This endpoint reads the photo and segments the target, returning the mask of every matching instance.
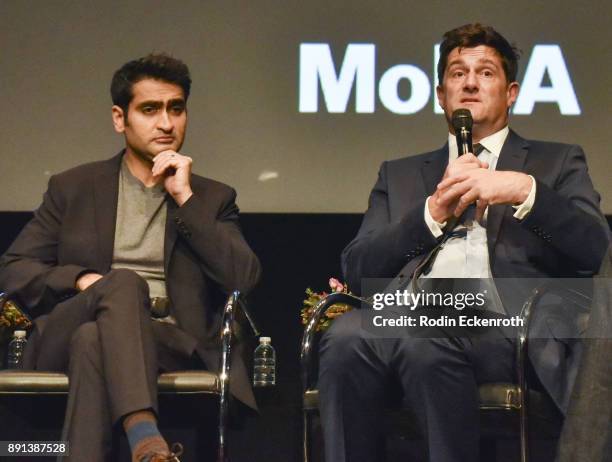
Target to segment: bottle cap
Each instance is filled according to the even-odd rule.
[[[271,337],[260,337],[259,342],[262,343],[271,343]]]
[[[17,338],[25,338],[26,336],[26,331],[24,330],[15,330],[13,334],[14,337]]]

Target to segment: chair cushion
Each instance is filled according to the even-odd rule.
[[[158,377],[158,389],[159,393],[178,393],[182,394],[189,393],[205,393],[220,394],[221,388],[219,377],[216,373],[198,370],[179,371],[163,373]]]
[[[68,377],[62,373],[34,371],[12,370],[0,371],[0,395],[25,394],[64,394],[68,392]],[[207,371],[196,370],[192,371],[178,371],[159,374],[158,389],[160,393],[203,393],[220,394],[220,382],[217,374]]]
[[[520,402],[519,389],[518,385],[510,383],[487,383],[479,386],[480,408],[483,409],[520,409]]]
[[[304,410],[317,410],[319,403],[319,393],[317,388],[313,390],[308,390],[304,393],[303,402],[303,406]]]
[[[490,383],[479,386],[480,404],[481,409],[520,409],[519,398],[519,391],[517,385],[510,383]],[[303,402],[303,406],[305,410],[317,410],[319,402],[318,389],[305,391]]]
[[[4,370],[0,372],[0,394],[62,394],[67,393],[68,387],[68,377],[62,373],[32,371],[10,370]]]

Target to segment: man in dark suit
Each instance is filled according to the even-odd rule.
[[[607,226],[599,208],[599,196],[593,189],[582,150],[576,146],[525,140],[508,128],[508,113],[518,94],[516,51],[497,31],[481,24],[471,24],[446,32],[440,49],[438,99],[446,115],[449,130],[448,143],[440,150],[383,163],[358,235],[345,249],[341,258],[347,283],[358,293],[366,278],[393,278],[401,272],[409,279],[422,261],[444,238],[444,244],[419,279],[480,278],[483,282],[496,278],[580,277],[592,275],[598,268],[608,244]],[[479,430],[478,389],[480,382],[513,381],[513,341],[501,334],[478,337],[448,335],[447,331],[433,329],[421,339],[406,333],[392,338],[377,337],[363,330],[368,314],[358,309],[337,319],[321,341],[319,385],[327,461],[374,461],[383,457],[382,414],[392,383],[402,388],[403,404],[412,410],[426,437],[429,459],[436,462],[478,461]],[[470,109],[473,119],[473,139],[481,155],[469,153],[459,157],[451,119],[452,112],[460,108]],[[499,314],[515,315],[518,309],[503,286],[492,284],[488,306]],[[566,401],[567,391],[555,395],[561,407]],[[446,228],[455,218],[461,218],[451,234]],[[539,357],[535,362],[553,364],[552,358]]]
[[[76,167],[52,177],[40,208],[0,261],[0,286],[34,313],[36,328],[28,345],[28,362],[38,370],[67,371],[71,380],[63,437],[70,442],[70,461],[103,461],[110,444],[112,426],[121,425],[127,433],[134,462],[177,461],[178,451],[171,451],[157,428],[157,376],[159,371],[203,367],[217,370],[219,359],[220,306],[228,293],[235,289],[248,293],[260,276],[260,264],[241,234],[234,190],[226,185],[191,173],[192,159],[181,153],[187,121],[186,105],[192,81],[185,63],[160,53],[129,62],[115,73],[111,86],[113,124],[116,131],[125,135],[126,148],[113,158]],[[255,406],[244,364],[236,358],[231,390],[245,404]]]

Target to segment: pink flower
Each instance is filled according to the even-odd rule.
[[[344,285],[339,281],[335,278],[330,278],[329,281],[329,285],[333,292],[343,292],[344,290]]]

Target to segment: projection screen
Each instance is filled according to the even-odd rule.
[[[447,127],[435,104],[435,74],[436,46],[446,30],[474,20],[493,25],[522,50],[519,78],[522,90],[511,117],[511,127],[524,137],[580,144],[584,147],[596,188],[602,194],[604,212],[612,213],[612,186],[609,178],[611,41],[609,5],[602,2],[536,2],[525,0],[508,2],[286,1],[29,1],[7,0],[0,2],[2,57],[0,61],[0,94],[2,102],[0,210],[31,210],[39,204],[50,175],[84,162],[110,157],[122,147],[122,138],[111,126],[109,86],[112,73],[125,62],[153,51],[166,51],[189,64],[193,80],[187,139],[182,151],[194,158],[194,172],[231,184],[237,189],[239,206],[246,212],[364,212],[381,161],[439,148],[447,138]]]

